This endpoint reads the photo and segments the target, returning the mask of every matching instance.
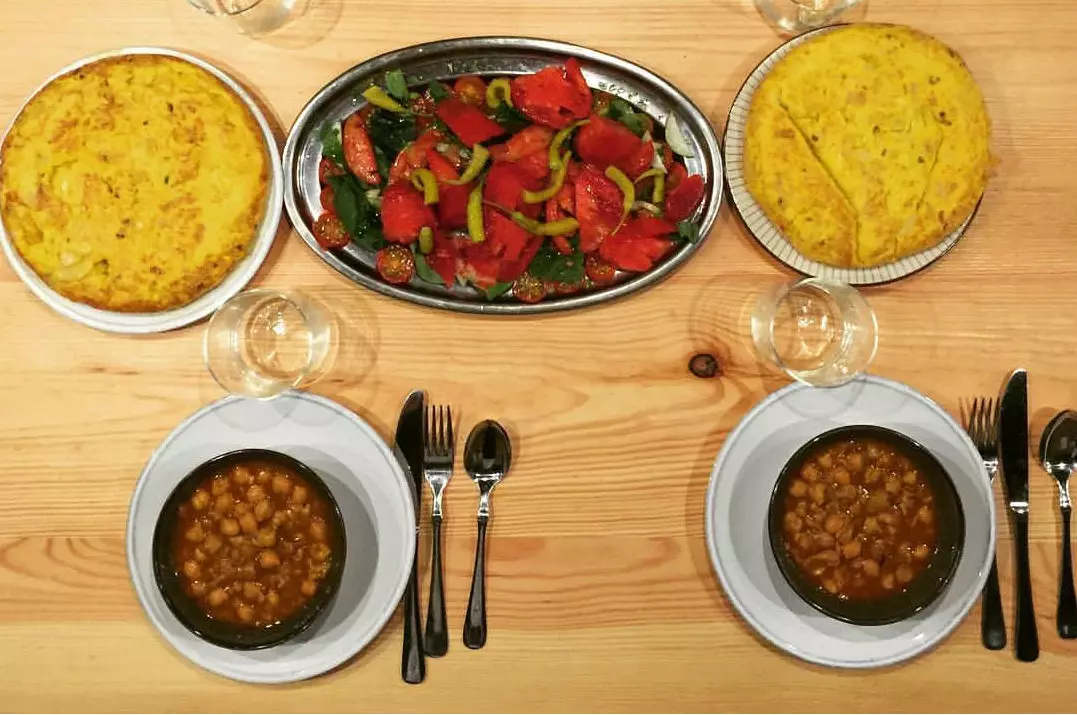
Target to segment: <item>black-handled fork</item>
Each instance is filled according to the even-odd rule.
[[[988,398],[975,398],[963,415],[966,429],[980,454],[982,462],[993,484],[999,468],[997,425],[998,421],[998,411],[995,402]],[[993,555],[988,578],[982,593],[981,634],[983,645],[990,650],[1000,650],[1006,647],[1007,639],[1004,617],[1000,593],[996,558]]]
[[[441,554],[441,527],[443,519],[442,499],[444,491],[452,476],[455,447],[451,408],[432,404],[427,413],[424,446],[423,475],[432,493],[432,522],[433,526],[432,545],[431,580],[424,644],[426,654],[435,657],[445,656],[448,648],[448,633],[443,581],[443,572]]]

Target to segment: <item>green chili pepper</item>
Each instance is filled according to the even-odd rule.
[[[623,171],[616,167],[611,165],[606,169],[605,173],[606,177],[613,181],[623,193],[623,212],[618,229],[624,224],[635,202],[635,188],[633,183]]]
[[[562,159],[560,148],[574,131],[578,128],[589,123],[587,119],[578,121],[567,127],[559,131],[554,137],[550,145],[548,152],[548,163],[552,171],[558,169]]]
[[[568,235],[578,231],[579,223],[575,218],[567,218],[551,222],[545,223],[530,218],[519,212],[513,212],[509,215],[517,224],[534,234],[542,236],[551,236]]]
[[[373,85],[365,90],[362,94],[365,99],[372,104],[380,108],[396,113],[406,114],[410,111],[394,99],[383,89],[377,85]]]
[[[489,156],[489,152],[485,147],[480,144],[475,144],[472,149],[472,155],[469,164],[462,175],[458,179],[446,181],[448,185],[462,185],[470,182],[477,178],[483,170]]]
[[[439,199],[437,180],[433,173],[429,169],[423,168],[418,168],[413,171],[411,177],[411,181],[414,187],[423,192],[424,202],[427,205],[436,204]]]
[[[483,209],[483,188],[484,182],[479,182],[469,195],[467,205],[467,225],[468,233],[472,241],[477,243],[485,241]]]
[[[666,173],[664,169],[657,168],[653,168],[644,172],[633,182],[637,184],[649,178],[654,178],[654,182],[652,200],[653,204],[661,204],[664,198],[664,194]]]
[[[495,109],[503,103],[507,104],[510,107],[514,107],[511,97],[511,86],[509,80],[505,78],[499,78],[491,81],[486,90],[486,102],[489,107]]]
[[[434,232],[432,228],[428,226],[425,226],[420,229],[419,238],[419,249],[422,254],[428,254],[433,250],[434,244]]]
[[[554,171],[550,185],[545,189],[537,191],[524,190],[522,194],[523,201],[527,203],[538,203],[546,201],[556,195],[562,189],[567,172],[571,152],[567,150],[560,159],[559,165]]]

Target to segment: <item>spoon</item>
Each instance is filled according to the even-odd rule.
[[[490,496],[495,486],[502,480],[509,470],[511,461],[511,444],[505,429],[495,421],[487,420],[475,426],[467,438],[464,456],[464,467],[479,489],[478,531],[475,562],[470,596],[464,625],[463,640],[467,647],[473,649],[482,648],[486,642],[487,632],[485,598],[485,545],[486,529],[490,514]]]
[[[1068,490],[1068,479],[1077,468],[1077,411],[1062,411],[1050,421],[1043,432],[1040,445],[1040,455],[1043,466],[1058,483],[1060,507],[1063,521],[1063,543],[1058,610],[1056,618],[1058,633],[1064,639],[1077,638],[1077,599],[1075,595],[1071,560],[1070,529],[1071,503]]]

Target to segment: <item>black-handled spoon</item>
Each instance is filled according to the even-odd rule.
[[[1073,472],[1077,470],[1077,411],[1063,411],[1054,417],[1045,428],[1040,443],[1040,457],[1043,468],[1057,481],[1062,522],[1062,549],[1058,604],[1056,619],[1059,636],[1065,639],[1077,638],[1077,595],[1075,597],[1070,539],[1071,503],[1068,490],[1068,480]]]
[[[466,614],[463,635],[464,644],[472,650],[484,647],[487,637],[486,600],[485,595],[485,542],[490,513],[490,496],[494,488],[506,476],[511,464],[511,443],[505,429],[495,421],[487,420],[477,425],[470,433],[465,446],[464,467],[479,489],[480,498],[475,562],[470,596]]]

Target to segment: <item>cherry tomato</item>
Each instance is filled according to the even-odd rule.
[[[338,249],[347,245],[351,240],[349,233],[340,219],[331,213],[325,212],[315,222],[312,231],[319,245],[326,249]]]
[[[325,185],[320,192],[320,202],[324,211],[334,215],[336,215],[335,204],[335,196],[334,191],[331,186]]]
[[[705,182],[701,176],[693,174],[688,176],[680,182],[667,194],[665,202],[665,217],[672,222],[677,222],[688,218],[695,210],[702,200],[705,192]]]
[[[480,77],[471,75],[461,77],[456,80],[453,87],[454,91],[461,100],[467,103],[475,105],[484,106],[486,99],[486,84]]]
[[[414,275],[415,267],[414,256],[410,250],[402,246],[394,245],[385,247],[378,251],[376,259],[376,268],[383,279],[390,283],[399,284],[409,282]]]
[[[616,271],[612,265],[601,258],[593,254],[587,256],[585,260],[585,269],[587,277],[596,285],[601,286],[611,285],[616,279]]]
[[[546,297],[547,293],[547,288],[545,282],[527,273],[523,273],[513,284],[513,293],[516,298],[522,302],[529,303],[537,303]]]
[[[378,171],[376,158],[373,146],[362,120],[358,114],[352,114],[344,123],[342,134],[342,142],[345,161],[351,171],[364,182],[371,185],[377,185],[381,183],[381,177]]]
[[[318,171],[319,183],[323,186],[327,184],[330,177],[343,175],[347,172],[343,168],[327,157],[323,157],[319,163]]]
[[[559,295],[571,295],[580,291],[585,287],[583,281],[577,283],[573,283],[556,281],[551,281],[547,283],[547,292]]]

